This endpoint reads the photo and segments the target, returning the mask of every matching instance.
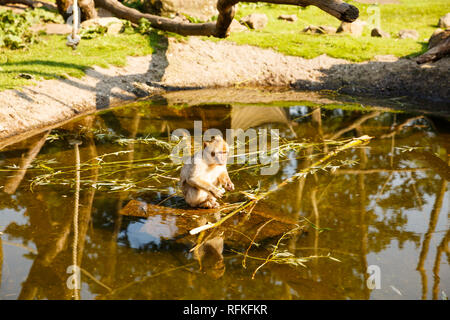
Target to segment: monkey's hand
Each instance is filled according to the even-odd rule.
[[[222,198],[223,194],[224,196],[225,191],[222,189],[215,187],[211,189],[211,193],[217,198]]]
[[[234,189],[234,184],[230,181],[232,180],[227,179],[229,180],[225,181],[224,188],[228,191],[233,191]]]

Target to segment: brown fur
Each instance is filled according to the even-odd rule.
[[[226,162],[229,148],[226,142],[219,136],[215,136],[208,142],[204,142],[204,150],[197,153],[191,158],[191,163],[185,164],[181,170],[180,185],[184,196],[187,203],[193,207],[214,208],[220,206],[216,199],[222,197],[225,192],[221,189],[222,185],[228,191],[234,190],[234,186],[229,177],[226,166]]]

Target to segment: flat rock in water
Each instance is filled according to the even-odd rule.
[[[398,37],[401,39],[411,39],[416,40],[419,38],[419,34],[416,30],[410,29],[406,29],[398,32]]]
[[[281,216],[268,210],[267,212],[254,210],[249,218],[246,213],[237,214],[225,222],[214,230],[222,233],[225,243],[234,243],[234,247],[244,244],[248,247],[248,240],[256,236],[255,240],[258,241],[275,237],[280,237],[283,233],[293,229],[297,226],[298,221]],[[195,229],[208,223],[216,223],[220,218],[219,208],[211,209],[197,209],[191,208],[185,209],[166,207],[135,200],[130,200],[127,205],[121,209],[120,214],[126,216],[131,216],[143,218],[148,218],[156,216],[160,216],[163,221],[174,221],[177,227],[172,236],[174,238],[181,238],[187,236],[191,230]],[[267,225],[258,232],[258,228],[267,222]]]
[[[450,28],[450,13],[447,13],[447,14],[440,18],[438,24],[439,28],[441,28],[445,29]]]
[[[371,35],[373,37],[379,37],[386,38],[390,38],[390,34],[386,32],[385,32],[379,28],[374,28],[373,30],[372,28]]]
[[[268,18],[266,14],[254,13],[245,17],[240,20],[240,23],[246,25],[251,29],[260,30],[265,28],[268,22]]]

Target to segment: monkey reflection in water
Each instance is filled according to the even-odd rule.
[[[194,256],[197,260],[199,262],[200,268],[206,275],[214,279],[219,279],[224,275],[225,271],[225,266],[223,256],[223,249],[224,241],[222,236],[220,235],[205,240],[194,252]]]
[[[222,197],[225,191],[221,187],[229,191],[234,190],[234,186],[229,177],[226,167],[229,149],[228,145],[221,136],[213,136],[210,141],[205,141],[203,147],[203,151],[198,151],[191,159],[190,163],[185,164],[181,170],[180,186],[186,201],[191,207],[214,208],[219,206],[217,199]]]

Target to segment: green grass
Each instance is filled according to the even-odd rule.
[[[363,61],[371,59],[376,55],[392,54],[399,57],[419,54],[426,48],[426,41],[433,32],[440,17],[450,11],[450,0],[404,0],[400,4],[380,5],[382,29],[394,36],[400,29],[415,29],[420,33],[419,41],[410,40],[371,38],[367,26],[362,37],[357,38],[347,35],[313,35],[300,33],[308,25],[322,25],[339,26],[340,21],[315,7],[303,9],[294,6],[257,4],[240,4],[237,15],[238,19],[253,12],[259,12],[267,14],[269,18],[269,25],[263,31],[247,31],[233,34],[226,40],[215,39],[214,41],[231,41],[241,44],[248,44],[274,49],[285,54],[308,58],[312,58],[324,54],[353,61]],[[0,49],[0,90],[15,88],[34,82],[18,76],[22,74],[32,75],[34,80],[64,78],[68,75],[79,77],[83,76],[86,69],[94,65],[105,67],[109,65],[124,66],[127,56],[151,55],[160,38],[155,32],[150,35],[132,34],[107,35],[90,40],[82,40],[77,50],[73,51],[65,45],[66,40],[64,36],[40,36],[40,42],[18,50]],[[300,19],[294,23],[277,20],[279,14],[297,14]],[[360,9],[362,20],[368,20],[367,5],[349,1]]]
[[[232,34],[226,41],[232,41],[239,44],[249,44],[267,48],[271,48],[288,55],[292,55],[307,58],[313,58],[322,54],[326,54],[332,57],[347,59],[353,61],[363,61],[372,59],[375,55],[385,55],[389,54],[401,57],[419,54],[426,49],[426,42],[433,32],[440,17],[450,11],[450,0],[404,0],[400,3],[380,5],[381,28],[385,31],[390,33],[393,38],[389,39],[374,38],[370,37],[370,27],[366,26],[362,37],[355,37],[341,34],[333,35],[313,35],[300,33],[304,28],[310,25],[327,25],[336,27],[340,26],[340,21],[317,8],[312,6],[302,9],[294,6],[241,4],[236,15],[237,20],[253,12],[264,13],[269,17],[269,22],[265,30],[255,31],[255,30]],[[409,39],[396,39],[397,32],[403,29],[415,29],[421,34],[417,41]],[[361,20],[367,21],[369,16],[367,10],[369,5],[363,4],[353,1],[346,1],[358,7]],[[297,14],[299,19],[294,24],[276,19],[281,14]]]
[[[139,56],[151,54],[156,46],[160,38],[157,34],[145,35],[134,33],[132,34],[106,35],[90,40],[83,40],[75,51],[65,45],[66,41],[65,37],[53,35],[43,36],[38,44],[31,45],[26,49],[14,50],[0,49],[0,90],[11,89],[19,86],[29,84],[33,82],[18,76],[22,74],[28,74],[37,80],[45,79],[66,78],[67,76],[82,77],[86,69],[94,65],[105,67],[109,65],[125,66],[127,56]]]

